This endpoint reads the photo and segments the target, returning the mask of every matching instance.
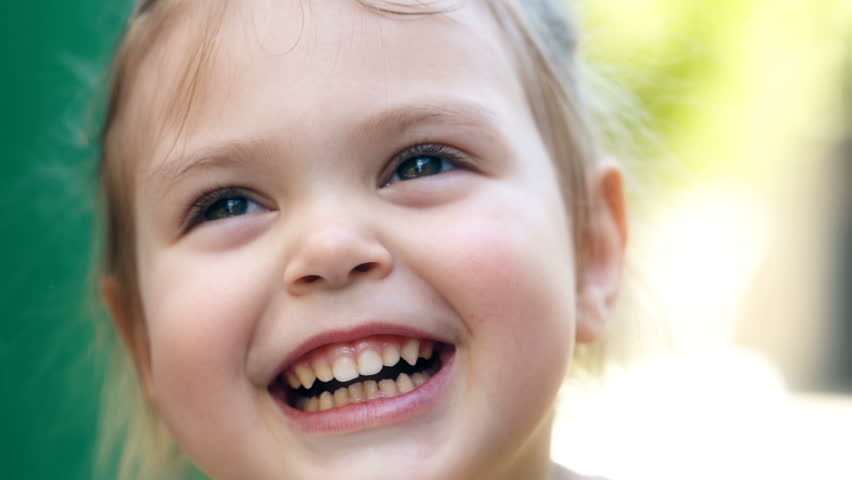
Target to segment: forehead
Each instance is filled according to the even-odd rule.
[[[202,8],[210,4],[198,2],[180,13],[183,17],[165,34],[140,71],[130,108],[138,160],[134,166],[146,173],[159,168],[178,152],[191,152],[223,140],[272,136],[300,139],[346,132],[348,126],[357,125],[359,120],[408,106],[416,110],[425,107],[454,110],[456,104],[502,114],[508,109],[526,110],[523,92],[512,61],[494,21],[483,3],[476,1],[453,2],[446,11],[434,14],[398,15],[367,8],[355,0],[290,1],[254,0],[231,3],[217,20]],[[392,2],[403,11],[416,11],[423,2]]]

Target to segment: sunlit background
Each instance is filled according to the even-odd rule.
[[[629,122],[634,128],[634,146],[621,154],[634,178],[634,232],[623,317],[612,329],[625,328],[643,347],[632,364],[613,366],[602,382],[572,381],[564,391],[553,456],[578,470],[619,479],[852,479],[852,195],[852,1],[694,0],[586,0],[581,8],[585,30],[584,54],[606,80],[625,88],[633,98],[616,99],[616,107],[635,102],[646,114]]]
[[[726,479],[852,479],[852,206],[852,2],[845,0],[586,0],[579,4],[584,32],[582,53],[600,77],[592,90],[618,121],[609,125],[616,155],[626,164],[631,180],[632,233],[624,302],[612,330],[618,350],[631,347],[633,361],[613,366],[599,382],[573,377],[563,393],[552,452],[556,459],[577,470],[623,480]],[[0,305],[0,362],[3,366],[1,478],[93,479],[90,460],[102,366],[88,353],[92,332],[84,300],[91,257],[93,150],[84,141],[92,92],[129,8],[129,2],[44,0],[3,5],[0,20],[8,68],[0,80],[5,112],[0,249],[5,267]]]

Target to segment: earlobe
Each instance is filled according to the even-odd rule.
[[[623,175],[621,170],[614,162],[609,161],[600,164],[592,174],[590,185],[590,209],[586,233],[578,295],[578,311],[576,341],[582,343],[593,342],[602,336],[616,303],[620,285],[628,233],[623,184]]]
[[[146,394],[153,401],[154,391],[151,376],[149,348],[147,332],[142,321],[137,318],[127,301],[121,285],[116,278],[109,276],[101,280],[100,287],[101,295],[109,311],[112,320],[121,338],[122,342],[132,358],[135,367],[140,380],[144,386]]]

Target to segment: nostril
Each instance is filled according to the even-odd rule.
[[[360,264],[353,268],[353,271],[359,272],[363,273],[368,272],[373,269],[376,265],[374,262],[367,262],[369,263],[364,263]]]
[[[329,271],[329,275],[308,274],[300,276],[293,282],[293,286],[300,287],[305,287],[315,284],[322,284],[330,288],[338,288],[346,285],[351,281],[353,281],[362,274],[370,274],[379,271],[382,264],[381,262],[366,262],[357,265],[349,270],[348,275],[344,275],[338,276],[337,274],[346,271]]]

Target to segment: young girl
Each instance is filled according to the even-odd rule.
[[[104,131],[101,173],[106,225],[105,258],[101,290],[132,367],[117,365],[138,378],[138,409],[125,394],[109,393],[105,429],[123,435],[121,478],[183,478],[174,469],[182,455],[214,479],[526,479],[577,478],[548,458],[554,403],[572,358],[601,338],[618,292],[626,233],[621,173],[598,149],[584,109],[571,25],[552,1],[403,1],[309,0],[251,1],[151,0],[137,7],[118,53]],[[128,387],[119,374],[113,387]]]

